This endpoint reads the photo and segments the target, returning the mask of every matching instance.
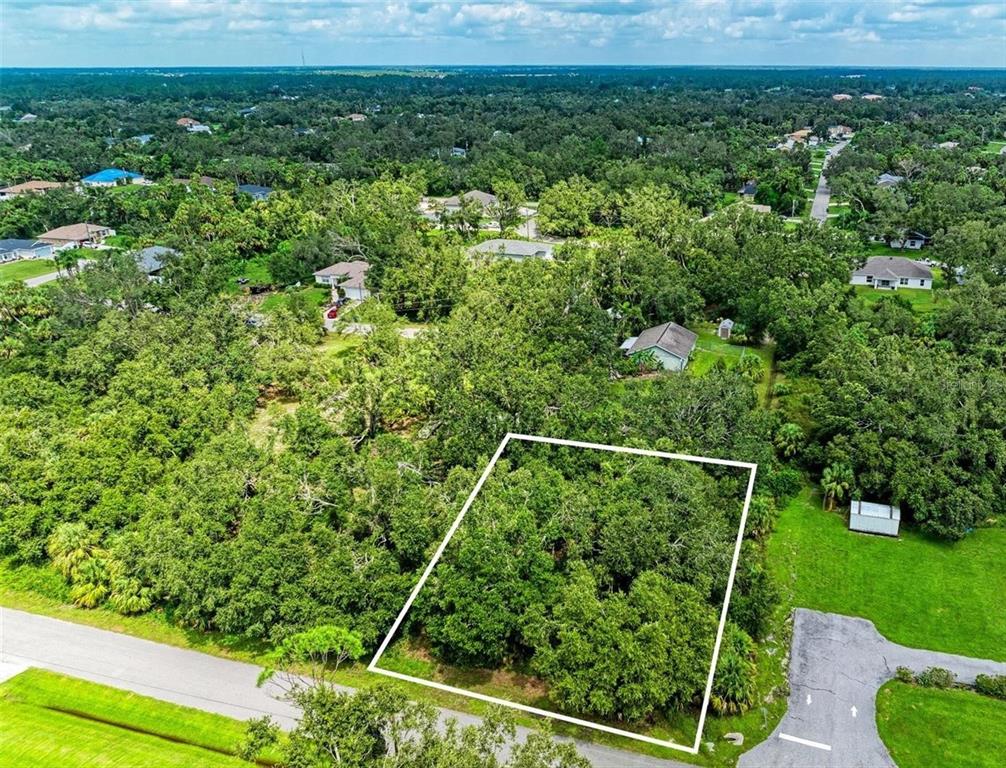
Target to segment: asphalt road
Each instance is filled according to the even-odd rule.
[[[789,674],[791,691],[787,713],[768,739],[741,756],[738,768],[895,768],[893,762],[876,729],[875,702],[878,688],[893,677],[899,665],[918,671],[934,665],[954,671],[961,682],[973,682],[977,673],[1006,674],[1006,663],[980,660],[949,654],[909,648],[890,642],[877,631],[872,622],[862,619],[798,609],[794,613],[794,632]]]
[[[266,714],[288,728],[296,721],[297,710],[281,698],[282,690],[275,684],[256,687],[259,667],[94,628],[4,608],[0,612],[0,674],[11,674],[27,666],[39,667],[175,703],[244,720]],[[597,768],[693,768],[677,761],[663,760],[577,740],[576,748]],[[461,725],[478,724],[479,717],[442,709],[442,718],[455,718]],[[524,739],[530,730],[520,727],[517,738]]]
[[[830,153],[825,159],[815,192],[815,196],[812,205],[811,218],[823,224],[827,220],[829,203],[830,203],[831,191],[827,184],[824,171],[827,166],[830,159],[836,156],[848,145],[848,141],[837,142],[831,149]]]

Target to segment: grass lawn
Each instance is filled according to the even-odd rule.
[[[762,379],[758,384],[759,396],[764,403],[770,386],[773,355],[772,347],[747,346],[720,339],[716,334],[717,324],[707,323],[694,326],[690,329],[698,334],[696,346],[688,366],[694,375],[701,376],[708,372],[719,360],[723,359],[728,367],[733,367],[743,357],[755,356],[760,360],[764,373]]]
[[[269,294],[258,307],[264,312],[274,312],[288,304],[292,295],[300,293],[305,296],[310,305],[319,309],[330,300],[331,291],[327,288],[322,286],[311,286],[298,289],[289,289]]]
[[[998,155],[1006,145],[1006,141],[991,141],[982,149],[983,153]]]
[[[782,510],[776,531],[769,540],[769,561],[790,605],[870,619],[888,639],[907,646],[1006,661],[1006,614],[1001,597],[1006,593],[1006,528],[979,529],[960,542],[947,543],[903,527],[900,539],[848,532],[844,514],[823,512],[819,496],[807,487]]]
[[[38,669],[30,669],[0,685],[0,721],[5,725],[0,731],[0,764],[20,767],[82,768],[151,765],[184,768],[237,768],[250,764],[232,756],[244,735],[245,725],[237,720],[160,701],[124,691]],[[271,753],[263,762],[275,762],[280,755]]]
[[[234,294],[241,293],[243,286],[236,281],[242,278],[246,278],[249,285],[265,285],[272,284],[272,277],[268,269],[266,257],[262,256],[257,256],[240,262],[238,271],[233,275],[229,284],[229,292]]]
[[[892,680],[879,690],[877,700],[877,725],[881,737],[899,768],[993,768],[1001,765],[1006,751],[1006,702],[961,689],[943,690],[917,687]]]
[[[13,280],[22,280],[54,272],[57,270],[55,262],[49,259],[30,259],[15,261],[0,265],[0,281]]]
[[[902,288],[895,291],[871,288],[867,286],[855,286],[856,293],[864,302],[868,306],[872,306],[885,296],[897,296],[908,300],[912,306],[913,311],[917,314],[928,314],[934,310],[938,302],[938,292],[933,290]]]

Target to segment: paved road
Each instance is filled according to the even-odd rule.
[[[820,223],[824,223],[827,219],[828,215],[828,209],[831,195],[831,191],[827,184],[824,172],[831,158],[836,156],[848,145],[849,141],[842,141],[837,143],[831,148],[830,153],[825,159],[819,179],[812,205],[811,217]]]
[[[297,718],[297,709],[280,698],[281,689],[272,683],[258,689],[256,682],[260,669],[255,666],[140,639],[125,635],[9,609],[0,609],[3,632],[0,642],[0,673],[10,673],[22,666],[40,667],[160,699],[243,720],[265,714],[270,715],[289,728]],[[576,740],[577,749],[597,768],[691,768],[677,761],[663,760]],[[442,716],[455,718],[461,725],[478,724],[478,717],[442,709]],[[530,731],[520,728],[517,737],[524,739]]]
[[[898,666],[905,666],[917,671],[933,665],[953,670],[961,682],[973,682],[977,673],[1006,674],[1006,663],[986,661],[937,652],[909,648],[890,642],[867,620],[797,609],[794,618],[794,634],[789,674],[791,690],[787,713],[769,738],[742,756],[738,768],[894,768],[895,764],[878,735],[875,719],[875,702],[878,688],[893,677]]]

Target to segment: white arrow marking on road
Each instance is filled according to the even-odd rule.
[[[811,705],[812,703],[812,699],[811,694],[807,693],[806,701],[807,705]]]
[[[858,711],[855,705],[854,704],[851,708],[851,713],[853,718],[857,718],[857,711]]]

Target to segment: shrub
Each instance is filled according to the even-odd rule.
[[[1006,675],[989,675],[981,674],[976,677],[975,684],[975,689],[980,693],[989,696],[1001,699],[1006,700]]]
[[[918,674],[915,679],[917,684],[923,687],[928,687],[942,689],[947,689],[953,687],[956,681],[956,677],[954,673],[944,668],[936,667],[930,667]]]
[[[895,678],[902,683],[913,684],[915,683],[915,674],[910,668],[902,666],[898,666],[895,672]]]
[[[781,503],[797,494],[802,486],[802,477],[799,471],[793,468],[783,466],[769,473],[763,483],[763,487]]]

